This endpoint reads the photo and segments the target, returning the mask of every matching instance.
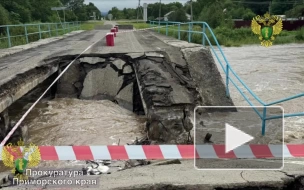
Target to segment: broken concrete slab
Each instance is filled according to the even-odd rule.
[[[114,98],[121,87],[123,83],[123,76],[118,77],[118,73],[108,65],[105,69],[95,69],[89,72],[86,77],[84,81],[83,86],[84,86],[82,91],[80,97],[84,99],[90,99],[95,97],[98,95],[103,95]]]
[[[126,64],[126,62],[120,59],[116,59],[112,62],[116,67],[117,69],[122,70],[124,65]]]
[[[187,48],[194,48],[198,47],[202,48],[204,46],[192,43],[190,43],[183,41],[167,41],[166,43],[175,47],[178,47],[182,49]]]
[[[128,56],[133,59],[135,59],[145,56],[145,54],[143,53],[128,53],[130,54],[125,54]]]
[[[134,72],[131,66],[132,65],[125,65],[123,68],[123,74],[130,74]]]
[[[72,97],[77,98],[78,94],[78,92],[74,85],[74,84],[80,80],[80,68],[79,61],[74,64],[70,65],[69,69],[68,70],[68,74],[63,74],[63,75],[59,80],[57,86],[57,95],[56,95],[58,98],[63,97]],[[64,68],[60,68],[59,74],[60,73],[61,73]]]
[[[115,99],[118,103],[119,106],[120,104],[120,106],[133,111],[133,83],[131,83],[120,91],[119,94],[116,95]]]
[[[143,101],[147,108],[147,117],[149,121],[147,125],[149,137],[153,140],[156,140],[162,142],[177,143],[177,144],[186,142],[188,133],[185,128],[183,120],[185,119],[184,113],[184,109],[189,106],[194,108],[198,101],[192,97],[197,97],[198,93],[188,90],[187,84],[183,85],[176,73],[172,69],[171,63],[164,62],[162,63],[147,59],[140,59],[135,64],[136,75],[138,79],[143,99]]]
[[[196,82],[197,83],[197,87],[201,97],[204,99],[202,106],[206,105],[207,106],[234,106],[233,102],[232,102],[231,98],[226,97],[225,85],[216,65],[209,49],[205,48],[187,48],[182,50],[182,54],[183,52],[186,62],[187,60],[189,70],[191,75]]]
[[[162,53],[152,52],[145,52],[145,56],[150,57],[158,57],[162,58],[165,56],[161,54]]]

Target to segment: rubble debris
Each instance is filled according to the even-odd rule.
[[[109,172],[109,167],[103,164],[103,162],[98,162],[100,163],[90,160],[85,162],[87,163],[85,164],[89,164],[88,165],[87,167],[82,169],[82,170],[85,176],[86,175],[96,175],[107,174],[111,174],[111,172]]]
[[[150,145],[151,143],[151,142],[148,137],[145,136],[139,139],[138,138],[137,136],[135,141],[134,139],[134,142],[130,144],[128,142],[127,145]]]
[[[181,161],[177,159],[173,159],[175,160],[170,160],[158,161],[154,163],[151,163],[151,166],[159,166],[164,165],[177,164],[181,164]]]
[[[204,143],[214,143],[211,141],[210,140],[212,136],[212,134],[208,133],[207,133],[204,139]]]
[[[203,121],[202,120],[199,124],[204,127],[207,127],[205,126]]]
[[[151,161],[143,160],[129,160],[125,161],[125,164],[123,168],[118,171],[120,171],[132,168],[134,167],[147,165],[151,164]]]

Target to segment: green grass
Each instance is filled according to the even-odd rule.
[[[217,40],[220,45],[229,47],[231,46],[238,47],[244,45],[259,44],[261,43],[257,35],[253,34],[250,28],[229,29],[224,27],[219,27],[212,30]],[[295,31],[282,31],[279,35],[275,36],[275,40],[273,41],[273,45],[279,44],[298,43],[304,43],[304,26],[303,28]],[[202,43],[203,34],[195,33],[191,33],[191,43],[203,44]],[[180,35],[180,39],[183,40],[188,41],[188,26],[186,25],[181,26],[181,31]],[[178,38],[178,26],[170,26],[168,29],[168,35],[173,37]],[[206,34],[212,45],[217,45],[213,37],[210,32],[206,29]],[[197,31],[201,32],[202,28],[199,26],[194,26],[192,31]],[[161,28],[160,31],[161,34],[166,34],[166,28]],[[207,39],[205,45],[209,45]],[[159,31],[156,28],[155,31]],[[153,26],[156,27],[158,26]]]
[[[81,30],[92,30],[96,27],[95,26],[103,25],[105,23],[103,21],[100,21],[96,22],[83,22],[81,25]]]
[[[138,23],[134,22],[124,22],[118,21],[120,22],[116,22],[120,25],[133,25],[133,27],[137,29],[141,29],[150,28],[150,24],[139,22]]]

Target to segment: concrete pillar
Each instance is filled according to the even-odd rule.
[[[145,21],[149,20],[147,18],[147,3],[144,3],[143,6],[144,10],[144,14],[143,17],[144,21]]]
[[[4,138],[7,132],[9,125],[10,121],[9,118],[8,111],[7,109],[5,110],[1,113],[0,114],[0,140],[2,141]]]

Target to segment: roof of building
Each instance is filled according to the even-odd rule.
[[[170,14],[174,12],[175,11],[171,11],[164,15],[164,17],[166,17],[170,15]],[[188,17],[190,17],[192,16],[186,13],[187,18]]]
[[[165,17],[170,15],[170,14],[174,12],[175,11],[171,11],[164,15]]]

